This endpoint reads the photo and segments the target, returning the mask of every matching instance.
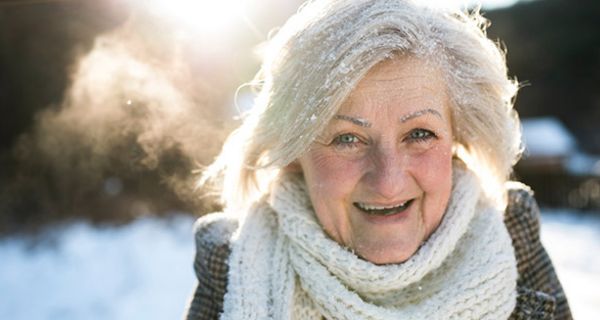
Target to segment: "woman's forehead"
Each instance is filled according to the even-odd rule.
[[[440,69],[424,60],[410,57],[400,57],[387,60],[377,65],[372,69],[366,75],[351,92],[337,113],[358,113],[392,107],[403,109],[408,113],[423,110],[433,110],[438,113],[444,113],[449,101],[445,82]]]
[[[386,90],[393,86],[399,88],[394,92],[409,92],[416,87],[424,87],[434,91],[440,88],[445,88],[445,83],[440,68],[426,59],[407,56],[408,57],[396,57],[384,60],[376,65],[368,71],[364,78],[360,80],[358,84],[351,94],[365,90],[377,91],[380,90]]]

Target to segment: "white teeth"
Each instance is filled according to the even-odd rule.
[[[408,201],[406,201],[404,202],[396,205],[390,206],[380,206],[370,205],[362,203],[357,203],[357,204],[361,209],[368,210],[382,210],[395,208],[404,206]]]

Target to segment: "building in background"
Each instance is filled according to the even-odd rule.
[[[541,118],[531,118],[522,120],[523,138],[525,145],[525,151],[523,157],[516,167],[518,178],[531,186],[536,192],[536,197],[542,205],[558,207],[572,207],[578,209],[600,209],[600,156],[589,154],[583,150],[573,134],[555,117],[543,117]]]

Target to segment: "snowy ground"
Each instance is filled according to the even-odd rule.
[[[182,216],[170,219],[142,219],[123,227],[115,228],[95,228],[81,223],[55,230],[51,235],[52,243],[32,247],[28,241],[21,239],[9,239],[0,242],[0,319],[26,320],[45,319],[181,319],[187,300],[195,284],[192,268],[194,246],[191,232],[192,218]],[[564,211],[548,210],[543,219],[542,239],[554,261],[570,301],[576,320],[597,319],[600,313],[600,260],[600,215],[577,216]]]
[[[545,210],[542,219],[542,240],[555,265],[560,279],[568,298],[574,318],[579,320],[590,319],[600,319],[600,260],[600,212],[581,215],[575,215],[565,210]]]
[[[83,224],[75,224],[53,235],[54,242],[47,246],[39,246],[29,249],[27,242],[17,239],[0,242],[0,319],[26,320],[59,319],[63,320],[78,319],[182,319],[187,300],[195,284],[192,266],[194,249],[192,230],[193,218],[180,216],[173,219],[142,219],[124,227],[99,229]]]

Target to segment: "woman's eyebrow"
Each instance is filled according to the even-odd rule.
[[[441,119],[443,119],[442,115],[437,110],[430,108],[426,108],[428,109],[424,109],[413,112],[405,115],[400,118],[400,122],[404,123],[408,121],[417,117],[422,116],[426,114],[432,114],[437,116]]]
[[[334,119],[348,121],[356,125],[357,125],[368,128],[372,126],[369,122],[363,119],[356,118],[346,115],[336,115],[335,114]]]

